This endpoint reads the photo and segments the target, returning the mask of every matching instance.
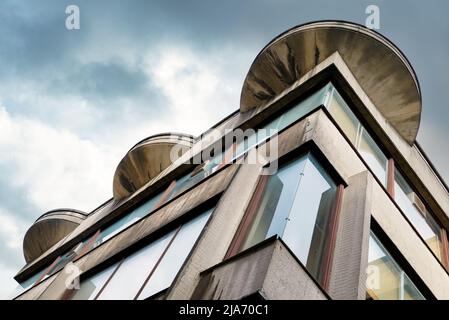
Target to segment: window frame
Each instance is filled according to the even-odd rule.
[[[380,242],[394,260],[402,269],[408,277],[424,297],[427,300],[435,300],[437,299],[421,278],[393,242],[388,236],[376,220],[371,216],[370,223],[370,232],[367,232],[366,237],[366,241],[369,241],[370,233],[372,232]]]
[[[412,228],[417,235],[419,237],[426,247],[447,273],[449,274],[449,244],[447,232],[446,228],[442,224],[430,208],[430,207],[413,185],[405,174],[401,170],[396,167],[394,159],[389,159],[389,174],[387,190],[387,194],[392,200],[396,207]],[[441,260],[439,259],[413,224],[404,212],[397,202],[395,198],[395,183],[396,181],[395,176],[397,170],[398,172],[423,204],[426,210],[426,214],[429,214],[436,223],[438,227],[439,231],[441,250]]]
[[[403,177],[425,205],[430,214],[440,227],[442,240],[442,262],[433,252],[397,203],[394,197],[394,193],[395,171],[398,170],[395,159],[375,132],[373,132],[372,127],[360,110],[355,105],[344,89],[343,90],[338,82],[330,80],[331,84],[341,97],[355,116],[387,158],[387,161],[386,184],[379,179],[354,145],[346,135],[341,127],[336,120],[335,120],[326,106],[324,106],[323,110],[331,121],[336,127],[368,170],[384,191],[424,244],[437,261],[449,276],[449,239],[448,232],[441,222],[430,209],[420,192],[416,192],[415,186],[409,182],[410,178],[399,170],[399,171]]]
[[[199,240],[213,217],[218,201],[221,195],[221,193],[194,208],[182,216],[169,223],[169,224],[158,229],[149,235],[114,255],[90,269],[80,274],[79,279],[80,283],[84,280],[89,278],[115,264],[117,265],[107,279],[95,296],[92,300],[97,300],[100,296],[118,270],[126,259],[131,255],[151,244],[170,232],[175,231],[175,232],[145,280],[140,287],[139,291],[134,298],[129,300],[136,300],[139,296],[162,260],[179,233],[182,227],[208,211],[212,210],[203,228],[194,242],[190,251],[174,278],[172,284],[176,281],[178,275],[196,247]],[[68,300],[73,296],[75,292],[69,289],[65,289],[61,297],[62,300]],[[152,296],[159,294],[159,291]],[[160,292],[167,290],[166,288]]]
[[[326,243],[324,254],[324,261],[322,281],[315,279],[324,290],[328,290],[333,258],[336,242],[336,237],[342,209],[342,203],[344,190],[347,185],[344,180],[330,163],[316,144],[312,141],[308,141],[282,156],[278,159],[279,167],[304,155],[309,154],[314,157],[319,164],[334,181],[337,188],[335,198],[332,205],[329,228],[330,232],[329,239]],[[260,174],[255,189],[233,238],[223,259],[225,261],[241,253],[250,250],[259,244],[257,243],[241,252],[241,249],[251,228],[253,222],[256,216],[270,176],[266,175]],[[261,169],[263,170],[272,164],[268,163]],[[282,239],[281,235],[276,236]]]

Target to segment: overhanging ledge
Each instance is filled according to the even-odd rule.
[[[171,157],[172,149],[175,148],[182,154],[192,146],[195,140],[193,136],[179,133],[164,133],[149,137],[141,141],[131,148],[120,162],[115,172],[113,182],[113,190],[114,200],[118,202],[129,196],[147,183],[171,164],[173,159]]]
[[[250,67],[242,88],[240,106],[240,112],[246,112],[254,108],[263,107],[292,85],[305,74],[334,53],[338,52],[345,62],[364,91],[386,119],[411,146],[414,142],[418,132],[421,115],[421,94],[419,84],[414,71],[407,59],[397,47],[383,36],[358,24],[339,21],[319,21],[295,27],[272,40],[258,55]]]

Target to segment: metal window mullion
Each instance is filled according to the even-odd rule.
[[[153,267],[150,271],[147,277],[138,291],[135,297],[134,296],[134,300],[137,300],[140,295],[147,284],[158,267],[160,263],[166,254],[172,244],[179,233],[182,227],[182,225],[177,228],[177,229],[175,233],[169,242],[159,258]]]

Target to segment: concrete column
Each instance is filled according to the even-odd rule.
[[[200,279],[199,273],[213,266],[222,261],[238,227],[256,186],[262,167],[262,165],[253,164],[249,165],[241,165],[229,187],[224,193],[218,203],[209,222],[188,259],[175,280],[173,285],[167,295],[167,299],[190,299]]]
[[[372,205],[372,197],[373,179],[371,175],[368,171],[364,171],[349,178],[347,188],[345,188],[341,214],[336,238],[336,242],[332,267],[329,285],[329,294],[334,299],[346,299],[351,300],[360,299],[364,300],[366,293],[366,271],[368,255],[371,209]]]

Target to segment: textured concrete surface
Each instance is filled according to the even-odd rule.
[[[28,263],[36,259],[65,237],[74,231],[84,220],[87,214],[77,210],[67,209],[59,209],[50,211],[38,218],[34,224],[29,228],[25,235],[23,242],[23,251],[26,262]]]
[[[343,202],[337,234],[333,260],[329,285],[329,293],[332,298],[339,300],[355,300],[359,299],[364,300],[366,295],[366,269],[368,258],[368,253],[371,211],[372,201],[372,186],[373,180],[368,171],[364,171],[349,178],[348,182],[349,186],[344,190]]]
[[[140,142],[132,148],[131,148],[120,162],[114,174],[113,185],[114,200],[119,201],[127,197],[139,189],[171,164],[173,161],[171,153],[174,147],[178,148],[179,156],[189,150],[194,143],[194,139],[192,136],[181,134],[168,133],[152,136]]]
[[[273,239],[256,248],[250,249],[230,260],[208,270],[201,275],[201,280],[195,289],[192,299],[237,300],[258,293],[267,300],[324,300],[328,298],[322,290],[310,277],[303,267],[292,255],[281,241]]]
[[[197,284],[199,280],[199,273],[204,270],[222,261],[227,251],[247,207],[252,194],[255,188],[261,170],[261,166],[255,165],[241,165],[233,180],[219,201],[207,226],[181,271],[176,279],[172,288],[167,295],[167,299],[188,299],[192,294],[194,288]]]
[[[324,21],[307,24],[291,29],[277,37],[264,48],[258,55],[251,66],[242,88],[240,110],[244,112],[268,103],[274,98],[317,65],[335,52],[339,52],[361,86],[383,115],[409,144],[413,144],[418,132],[421,112],[421,94],[415,73],[405,57],[392,43],[379,34],[362,26],[344,22]]]

